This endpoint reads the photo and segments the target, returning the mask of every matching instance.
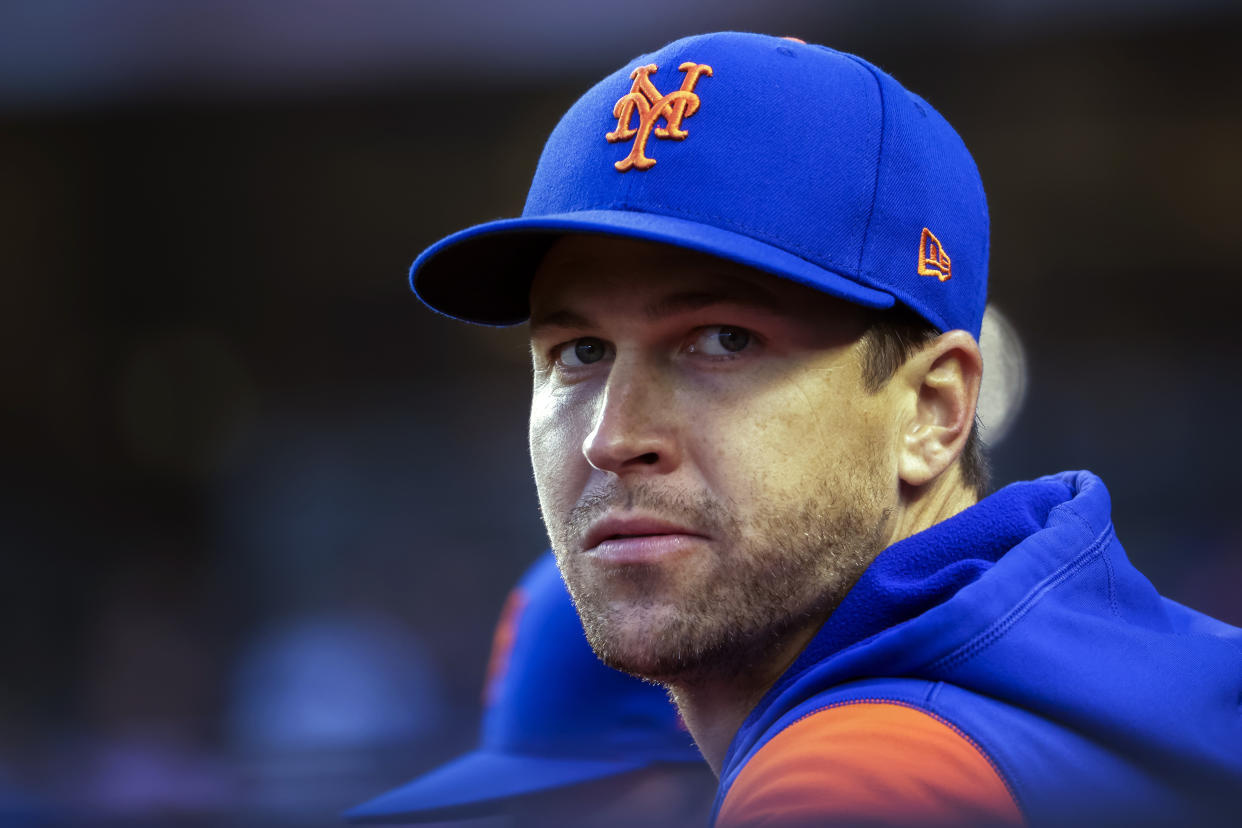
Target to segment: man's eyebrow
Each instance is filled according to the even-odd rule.
[[[646,319],[653,321],[679,313],[690,312],[721,304],[748,305],[779,313],[785,310],[785,306],[772,294],[756,286],[749,286],[743,290],[688,291],[670,294],[656,299],[644,306],[641,312]],[[587,315],[565,308],[532,315],[530,322],[531,331],[552,327],[575,329],[589,329],[595,327],[595,323]]]
[[[587,317],[577,312],[566,309],[560,309],[548,312],[532,315],[529,325],[532,332],[546,327],[573,328],[585,329],[593,327],[594,323]]]
[[[775,312],[784,310],[783,306],[774,295],[756,286],[749,286],[744,290],[690,291],[672,294],[655,300],[644,307],[643,313],[646,318],[653,321],[669,315],[698,310],[721,304],[748,305]]]

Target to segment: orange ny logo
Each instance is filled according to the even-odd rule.
[[[616,101],[613,112],[618,121],[616,130],[604,135],[607,141],[614,143],[635,139],[629,156],[615,164],[617,171],[625,172],[632,167],[643,171],[655,165],[656,161],[645,155],[646,142],[652,133],[659,138],[682,140],[689,134],[682,127],[682,121],[696,112],[700,105],[700,98],[692,91],[701,75],[712,76],[712,69],[709,65],[686,62],[678,67],[685,75],[680,89],[665,95],[659,92],[648,77],[659,68],[654,63],[636,68],[630,76],[634,81],[631,91]],[[636,112],[638,116],[637,128],[629,126]],[[655,123],[662,118],[666,126],[656,128]]]

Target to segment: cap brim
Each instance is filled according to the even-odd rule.
[[[478,815],[496,810],[507,799],[556,789],[643,769],[652,763],[646,760],[616,761],[515,756],[484,751],[476,751],[460,757],[416,779],[345,812],[344,817],[351,822],[367,823],[400,819],[405,821],[451,819],[469,814]]]
[[[658,242],[709,254],[776,275],[867,307],[886,308],[895,304],[893,296],[750,236],[672,216],[624,210],[595,210],[493,221],[466,229],[447,237],[425,250],[411,266],[409,283],[421,300],[435,311],[463,321],[499,326],[519,324],[529,317],[529,288],[536,268],[553,241],[564,234],[599,234]]]

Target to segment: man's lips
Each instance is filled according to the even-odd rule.
[[[662,540],[671,541],[677,539],[706,539],[704,534],[676,523],[652,517],[634,516],[609,516],[591,526],[586,536],[584,546],[585,550],[590,551],[607,542],[627,541],[638,542],[646,537],[656,542]]]

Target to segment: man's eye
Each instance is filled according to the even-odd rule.
[[[703,354],[709,356],[727,356],[742,351],[751,344],[751,333],[745,329],[731,326],[710,326],[700,330],[689,348],[690,352]]]
[[[557,353],[557,361],[567,367],[579,367],[598,362],[607,355],[607,345],[603,340],[591,337],[585,337],[567,342],[560,347]]]

